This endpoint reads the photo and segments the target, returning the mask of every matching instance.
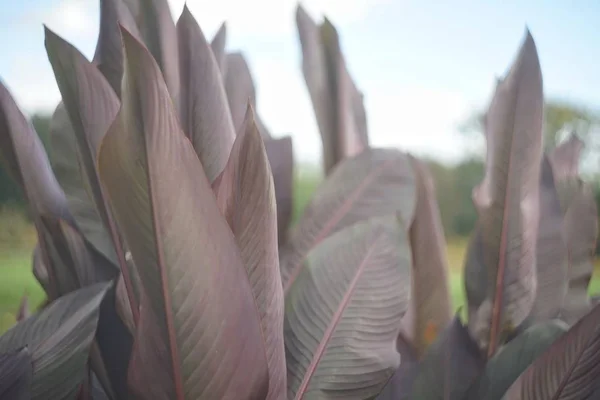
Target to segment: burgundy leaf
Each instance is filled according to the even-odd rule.
[[[8,400],[29,400],[31,397],[31,390],[32,372],[33,368],[32,364],[31,355],[26,346],[15,351],[7,353],[0,353],[0,398]]]
[[[269,162],[273,176],[277,208],[278,235],[280,245],[286,242],[287,232],[291,223],[293,208],[293,193],[294,165],[293,144],[290,135],[285,137],[272,139],[266,139],[264,143]]]

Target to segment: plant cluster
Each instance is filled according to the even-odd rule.
[[[39,239],[33,254],[33,271],[49,300],[31,316],[23,305],[16,325],[0,337],[0,399],[181,399],[419,399],[591,399],[600,397],[600,310],[587,295],[597,228],[595,202],[589,187],[579,178],[577,167],[581,143],[574,137],[547,155],[542,150],[543,97],[541,71],[534,42],[529,33],[511,70],[498,84],[486,116],[487,160],[485,178],[472,194],[480,217],[467,254],[465,269],[468,322],[452,315],[444,240],[432,177],[422,161],[398,150],[370,147],[363,98],[347,71],[336,28],[327,20],[317,25],[300,6],[296,15],[303,56],[303,71],[322,137],[326,177],[295,226],[290,228],[293,166],[291,138],[273,139],[255,110],[255,89],[244,56],[225,52],[226,30],[224,25],[209,45],[187,6],[175,25],[166,0],[101,0],[101,22],[96,54],[91,62],[67,42],[46,28],[46,48],[62,97],[53,117],[49,154],[5,87],[0,84],[0,156],[27,198]]]

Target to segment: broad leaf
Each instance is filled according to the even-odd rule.
[[[225,52],[227,37],[227,27],[224,21],[213,38],[210,45],[215,59],[219,68],[221,75],[225,74],[226,63],[225,58]]]
[[[129,376],[132,393],[139,398],[166,399],[216,399],[221,398],[264,399],[268,389],[267,365],[258,312],[252,298],[251,286],[232,233],[220,213],[209,183],[191,144],[179,127],[176,113],[157,65],[148,50],[123,29],[126,62],[121,110],[105,138],[98,157],[100,176],[109,194],[116,218],[138,269],[143,291],[140,316],[129,371]]]
[[[414,329],[408,334],[419,355],[423,354],[427,348],[435,339],[440,331],[444,329],[452,320],[451,302],[448,284],[448,264],[446,258],[446,246],[440,214],[437,204],[433,179],[425,164],[417,159],[410,157],[416,180],[416,201],[415,216],[410,226],[409,233],[413,264],[412,271],[411,314],[413,320],[409,325]]]
[[[525,371],[509,389],[504,398],[508,400],[564,400],[595,399],[592,395],[600,386],[600,307],[597,306],[568,331],[557,340],[530,366]]]
[[[598,219],[597,206],[592,189],[581,181],[572,197],[565,215],[565,233],[567,244],[569,265],[568,276],[569,286],[561,316],[569,324],[573,324],[591,309],[591,305],[588,293],[588,289],[594,268],[594,261],[598,229]]]
[[[241,53],[230,53],[225,56],[225,73],[223,74],[224,84],[234,125],[238,131],[243,123],[248,102],[256,110],[256,92],[254,82],[247,63],[244,57]],[[255,118],[261,135],[265,140],[271,137],[270,133],[258,115]]]
[[[33,366],[30,352],[26,347],[7,353],[0,353],[0,398],[10,400],[29,400],[31,397],[31,386]]]
[[[279,269],[277,231],[277,214],[272,174],[262,140],[254,119],[252,108],[249,106],[244,125],[238,134],[225,169],[215,182],[214,188],[219,208],[229,224],[241,253],[242,262],[246,267],[259,313],[262,331],[266,346],[269,371],[269,389],[268,400],[276,400],[284,398],[286,393],[285,354],[283,338],[283,312],[284,304],[281,280]]]
[[[567,293],[568,281],[568,267],[566,241],[563,229],[564,220],[556,188],[551,165],[548,158],[544,156],[542,166],[540,185],[539,226],[536,250],[537,254],[537,291],[534,303],[528,319],[531,323],[546,321],[558,317]]]
[[[104,76],[116,94],[120,97],[121,89],[121,83],[123,72],[123,57],[122,42],[119,28],[119,24],[123,26],[136,37],[140,37],[136,23],[128,7],[125,5],[124,0],[100,0],[100,14],[99,35],[93,61]]]
[[[322,241],[332,234],[359,221],[376,216],[390,216],[398,212],[403,222],[407,225],[412,221],[415,205],[415,179],[409,158],[400,151],[388,149],[369,149],[360,155],[342,162],[318,188],[299,221],[290,234],[288,242],[280,249],[280,265],[285,294],[295,281],[309,252]]]
[[[513,340],[501,347],[496,355],[488,361],[483,374],[469,392],[469,399],[478,400],[482,399],[489,400],[500,400],[508,389],[524,370],[557,339],[569,329],[561,320],[552,320],[531,326]]]
[[[409,400],[412,387],[418,368],[418,359],[416,351],[405,337],[401,335],[398,338],[397,347],[400,357],[400,365],[394,373],[380,393],[375,400]]]
[[[483,259],[487,277],[486,298],[476,312],[475,319],[472,335],[490,358],[509,334],[526,319],[534,302],[536,291],[536,248],[539,218],[539,184],[542,153],[543,99],[542,79],[536,47],[528,31],[519,54],[508,75],[498,86],[488,111],[486,120],[487,158],[484,179],[474,192],[474,200],[479,216],[479,223],[483,247]]]
[[[340,47],[339,39],[336,29],[327,19],[318,27],[302,7],[298,6],[296,14],[296,19],[303,56],[302,67],[304,76],[313,105],[323,144],[325,171],[328,174],[336,164],[344,158],[353,156],[361,152],[369,146],[366,117],[362,96],[349,75]]]
[[[381,391],[400,363],[400,356],[395,350],[401,319],[408,306],[410,295],[410,253],[404,225],[392,217],[376,218],[356,224],[332,235],[312,251],[303,265],[300,275],[286,296],[285,327],[285,338],[289,399],[322,398],[365,399],[374,397]]]
[[[31,400],[59,399],[73,399],[86,376],[88,356],[97,326],[101,301],[106,292],[108,285],[104,283],[78,290],[58,299],[41,312],[19,323],[0,337],[0,353],[12,352],[26,346],[30,352],[33,366],[33,376],[31,386]]]
[[[471,337],[457,314],[454,319],[440,334],[435,342],[430,346],[420,362],[414,384],[411,399],[428,400],[463,400],[469,388],[481,374],[485,360],[478,347]]]
[[[291,222],[293,209],[294,158],[293,151],[293,144],[290,135],[285,137],[272,139],[266,139],[264,143],[269,162],[273,176],[277,208],[278,235],[280,244],[284,244],[287,237],[287,232]]]
[[[234,127],[228,105],[226,96],[218,66],[210,48],[200,28],[188,8],[184,6],[183,12],[177,24],[177,30],[179,42],[179,62],[181,82],[180,113],[180,120],[183,130],[192,143],[210,182],[213,182],[225,167],[235,136]]]

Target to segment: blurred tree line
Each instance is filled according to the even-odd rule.
[[[429,165],[436,184],[438,202],[445,232],[448,237],[455,236],[466,236],[470,234],[477,219],[477,214],[471,198],[472,189],[482,180],[484,173],[484,154],[470,157],[455,165],[445,165],[433,160],[428,160]],[[594,132],[600,125],[600,115],[589,110],[582,106],[568,102],[551,100],[547,102],[545,112],[545,142],[548,147],[553,147],[562,140],[566,132],[575,131],[586,144],[588,151],[595,152],[596,148],[594,144]],[[0,208],[5,205],[23,207],[24,203],[20,190],[0,165]],[[51,116],[37,113],[31,117],[31,121],[45,146],[48,150]],[[485,123],[485,113],[476,111],[460,126],[460,130],[466,134],[481,134]],[[303,190],[312,190],[314,185],[307,185],[303,182],[298,182],[296,186],[296,196],[304,197],[309,194],[299,192]],[[600,180],[593,179],[597,201],[600,206]],[[305,174],[301,174],[299,180],[304,179]],[[306,176],[310,180],[314,178]]]

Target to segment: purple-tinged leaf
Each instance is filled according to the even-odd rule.
[[[540,355],[554,342],[568,330],[568,326],[560,320],[549,320],[529,327],[515,338],[500,348],[496,355],[486,363],[484,371],[476,383],[470,388],[468,396],[468,400],[501,400],[503,395],[521,374]]]
[[[322,398],[367,399],[378,395],[400,364],[400,356],[395,350],[402,316],[407,309],[410,296],[410,279],[411,261],[406,228],[400,219],[392,216],[363,221],[336,233],[325,240],[311,252],[303,265],[300,275],[286,296],[285,323],[284,327],[289,399]]]
[[[99,35],[93,61],[104,76],[116,94],[120,97],[123,71],[123,57],[122,42],[119,28],[119,24],[123,26],[136,37],[140,37],[136,23],[129,9],[125,4],[123,0],[100,0],[100,14]]]
[[[277,215],[273,179],[263,142],[255,122],[252,107],[248,106],[245,122],[237,136],[228,162],[223,172],[215,182],[214,188],[219,208],[229,224],[241,253],[241,258],[250,279],[255,303],[257,304],[266,351],[269,371],[269,391],[266,400],[277,400],[285,398],[286,390],[285,357],[283,330],[284,299],[279,268],[277,230]]]
[[[97,212],[110,235],[118,264],[123,275],[134,314],[134,320],[137,320],[138,307],[130,271],[126,262],[120,237],[112,217],[110,208],[96,170],[96,157],[100,143],[104,137],[108,128],[116,116],[119,106],[119,101],[115,93],[98,69],[85,59],[83,55],[71,45],[46,28],[45,33],[46,38],[45,42],[50,62],[53,68],[68,116],[75,135],[82,182]],[[68,129],[62,132],[67,133]]]
[[[588,290],[594,268],[594,262],[598,231],[598,217],[597,206],[593,192],[590,186],[578,180],[577,185],[572,187],[574,191],[570,198],[564,221],[564,225],[568,254],[568,289],[561,317],[571,326],[591,309],[591,305]]]
[[[30,352],[28,351],[27,346],[7,353],[0,353],[0,399],[13,400],[29,400],[31,397],[31,386],[33,366]]]
[[[333,167],[344,158],[351,157],[358,154],[369,147],[366,114],[363,103],[363,97],[356,87],[347,70],[340,46],[338,34],[334,26],[327,19],[319,26],[314,22],[302,7],[298,6],[296,14],[296,19],[303,56],[302,66],[303,72],[316,116],[323,144],[325,172],[329,174]]]
[[[181,82],[180,113],[180,120],[184,132],[193,145],[210,182],[213,182],[225,167],[235,138],[235,132],[225,92],[217,63],[207,42],[200,28],[188,8],[184,6],[183,12],[177,24],[177,31],[179,42],[179,62]]]
[[[32,266],[33,274],[40,285],[44,290],[49,297],[51,293],[56,293],[56,287],[50,287],[50,282],[49,273],[47,267],[42,258],[41,251],[38,243],[36,245],[32,253]]]
[[[370,149],[355,157],[344,160],[318,188],[297,224],[290,232],[289,240],[280,250],[280,266],[285,295],[302,269],[302,265],[310,251],[330,235],[359,221],[378,216],[390,216],[398,212],[404,224],[408,225],[413,218],[416,198],[414,173],[409,159],[406,154],[396,150],[386,149]]]
[[[569,138],[554,149],[549,155],[556,181],[561,181],[566,179],[577,178],[579,175],[579,165],[581,152],[584,147],[583,141],[574,133],[572,133]]]
[[[591,393],[596,393],[600,385],[600,307],[597,306],[557,340],[540,356],[532,363],[510,388],[503,398],[507,400],[567,400],[594,399]]]
[[[412,386],[418,370],[418,358],[416,351],[409,342],[403,335],[399,335],[397,343],[397,349],[400,354],[400,365],[394,373],[375,400],[410,400],[410,395],[412,390]]]
[[[413,264],[412,273],[411,312],[407,314],[414,319],[408,324],[414,329],[408,335],[416,349],[419,356],[423,355],[425,351],[438,335],[452,320],[451,302],[448,284],[448,264],[446,258],[446,246],[440,214],[436,200],[435,188],[432,176],[424,163],[411,157],[412,168],[415,172],[416,188],[416,204],[415,213],[409,231]]]
[[[280,245],[286,242],[287,232],[291,223],[293,208],[293,193],[294,163],[293,144],[291,136],[280,137],[282,138],[266,139],[264,143],[273,176],[277,208],[278,236]]]
[[[223,75],[224,83],[233,122],[238,133],[243,123],[248,103],[256,110],[256,92],[254,82],[248,65],[244,57],[240,52],[230,53],[225,56],[225,72]],[[261,134],[264,140],[271,138],[271,134],[265,126],[258,114],[255,119]]]
[[[541,169],[539,215],[539,225],[536,251],[537,255],[537,290],[535,300],[528,321],[532,323],[547,321],[558,317],[567,293],[568,283],[568,269],[566,239],[563,230],[564,219],[556,188],[551,165],[548,158],[544,156]]]
[[[142,289],[140,315],[129,370],[130,389],[133,397],[159,399],[264,399],[268,389],[266,351],[261,333],[258,311],[252,297],[252,289],[232,233],[219,211],[209,183],[191,144],[179,127],[176,113],[158,66],[147,49],[126,31],[122,30],[126,58],[121,110],[105,138],[99,153],[98,162],[101,179],[107,189],[117,220],[139,272]]]
[[[100,305],[108,287],[106,282],[75,291],[56,300],[44,310],[17,324],[0,337],[0,353],[12,352],[27,346],[32,359],[33,371],[31,387],[31,400],[64,399],[74,398],[87,374],[88,354],[93,341],[98,321]]]
[[[440,399],[449,400],[463,400],[468,390],[482,373],[485,363],[485,358],[478,348],[477,343],[473,340],[457,314],[454,319],[440,334],[437,339],[428,349],[420,361],[416,377],[414,381],[411,399],[428,400]]]
[[[525,320],[532,308],[536,293],[536,248],[539,218],[539,185],[542,154],[543,98],[542,78],[536,46],[528,31],[518,56],[507,76],[498,86],[488,111],[486,120],[487,158],[484,179],[474,192],[474,200],[479,216],[479,223],[483,247],[483,259],[487,277],[486,297],[474,315],[472,335],[491,358],[509,334]]]
[[[220,71],[223,76],[226,70],[226,55],[225,51],[227,38],[227,26],[225,22],[222,24],[211,42],[211,49]]]

